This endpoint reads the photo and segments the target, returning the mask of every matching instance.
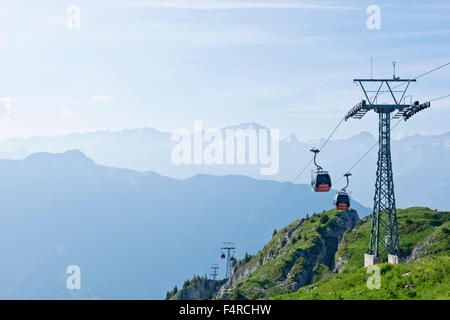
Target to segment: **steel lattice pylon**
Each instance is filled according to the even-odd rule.
[[[218,272],[219,267],[218,264],[215,264],[211,265],[211,271],[210,276],[212,276],[212,280],[217,280]]]
[[[394,75],[392,79],[354,79],[361,87],[367,100],[364,100],[352,108],[345,117],[345,121],[350,118],[361,119],[370,109],[379,114],[379,145],[373,213],[371,219],[371,233],[369,247],[369,254],[379,257],[385,253],[400,256],[399,240],[396,210],[390,144],[390,132],[391,112],[398,111],[391,119],[397,119],[402,117],[406,121],[414,114],[430,106],[429,102],[422,104],[417,102],[407,104],[405,94],[411,82],[415,82],[415,79],[400,79]],[[378,100],[379,96],[384,93],[388,93],[394,102],[390,104],[383,103],[379,105]],[[365,89],[366,84],[376,84],[375,88],[370,90]],[[400,90],[395,90],[403,85],[405,85],[404,89]],[[369,97],[368,93],[374,93],[373,97]],[[391,85],[396,82],[396,86]]]
[[[397,219],[395,201],[393,177],[390,144],[390,111],[385,112],[379,112],[379,146],[375,187],[374,206],[371,222],[371,232],[369,250],[369,254],[373,254],[377,257],[384,252],[400,256]]]
[[[234,250],[236,249],[235,244],[235,242],[224,242],[224,246],[221,248],[222,254],[225,249],[227,253],[226,258],[226,279],[228,279],[230,277],[233,265],[234,254]]]

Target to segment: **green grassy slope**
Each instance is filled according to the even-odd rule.
[[[408,263],[393,265],[383,263],[379,265],[381,272],[381,289],[368,289],[366,283],[371,274],[367,274],[367,269],[363,267],[363,255],[367,250],[370,228],[370,222],[360,221],[354,229],[344,234],[343,242],[336,254],[336,260],[340,259],[347,262],[341,266],[342,273],[322,276],[319,269],[319,277],[315,279],[315,283],[301,288],[297,292],[270,297],[270,299],[423,299],[449,299],[450,285],[450,242],[449,238],[450,220],[450,212],[439,212],[420,207],[407,208],[409,209],[398,210],[398,219],[401,253],[402,258],[410,256]]]
[[[239,266],[234,274],[248,274],[234,282],[231,289],[229,298],[233,299],[256,298],[289,292],[295,287],[295,283],[306,279],[309,275],[309,270],[315,265],[309,266],[307,261],[321,252],[328,252],[324,245],[324,241],[331,247],[337,247],[338,239],[329,236],[330,230],[343,233],[345,230],[342,225],[338,225],[337,221],[343,213],[334,209],[320,214],[315,214],[307,219],[301,219],[294,222],[277,232],[264,248],[260,251],[248,262]],[[328,274],[328,267],[322,264],[317,266],[313,276],[320,278],[322,274]],[[356,211],[354,214],[357,220]]]
[[[438,226],[449,226],[450,220],[450,216],[449,212],[440,212],[432,210],[428,208],[420,207],[413,207],[406,209],[398,209],[397,211],[401,257],[406,257],[410,255],[414,247],[429,236],[436,231]],[[352,230],[344,234],[344,244],[340,246],[336,255],[337,259],[340,257],[348,262],[348,266],[363,266],[364,262],[364,253],[367,253],[370,235],[370,221],[365,222],[361,219],[356,227]],[[438,242],[445,247],[448,254],[449,245],[448,240]]]
[[[432,255],[415,262],[407,264],[391,265],[386,263],[380,264],[381,276],[380,289],[368,289],[366,284],[371,274],[363,267],[359,268],[353,267],[346,268],[343,272],[324,279],[314,284],[300,288],[297,292],[288,294],[270,297],[270,299],[293,300],[327,300],[334,299],[339,300],[343,299],[347,300],[386,299],[449,299],[450,285],[449,275],[450,269],[450,257]]]

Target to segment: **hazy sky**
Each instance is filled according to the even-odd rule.
[[[245,122],[257,122],[268,127],[281,129],[282,137],[293,132],[302,140],[326,136],[349,109],[363,98],[361,90],[351,80],[356,77],[370,77],[370,57],[373,57],[374,77],[392,77],[392,60],[397,60],[398,76],[412,77],[450,61],[450,4],[446,1],[363,1],[316,1],[274,0],[264,1],[188,0],[122,1],[100,0],[78,1],[1,1],[0,8],[0,140],[15,136],[48,135],[104,129],[116,130],[148,126],[164,131],[180,128],[192,128],[193,120],[202,120],[207,129]],[[449,131],[450,98],[435,103],[432,107],[396,129],[395,137],[417,133],[437,134]],[[411,87],[414,100],[426,100],[450,93],[450,66],[421,79]],[[376,115],[372,114],[362,120],[344,124],[335,137],[346,137],[364,130],[375,133],[377,129]],[[368,6],[373,4],[381,7],[381,30],[369,30],[366,25]],[[81,10],[81,30],[69,30],[67,7],[77,5]]]

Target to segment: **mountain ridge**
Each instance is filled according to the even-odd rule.
[[[32,153],[44,151],[49,152],[62,152],[73,149],[78,149],[96,162],[109,167],[126,168],[142,172],[151,171],[178,179],[183,179],[200,173],[212,175],[243,175],[262,180],[293,181],[300,169],[308,163],[311,158],[310,148],[318,146],[317,141],[302,142],[292,136],[280,140],[279,151],[279,170],[273,175],[267,176],[261,175],[261,164],[223,165],[212,164],[178,165],[172,162],[171,153],[176,143],[171,140],[171,134],[148,127],[118,131],[104,131],[60,136],[23,139],[11,139],[0,143],[0,158],[13,159],[22,159]],[[396,186],[396,203],[401,207],[409,207],[415,205],[422,205],[442,210],[449,209],[445,195],[450,192],[450,172],[444,171],[438,175],[433,174],[436,167],[444,167],[450,160],[450,131],[439,135],[423,136],[417,135],[392,140],[392,152],[394,179]],[[317,162],[330,172],[332,181],[337,181],[371,146],[376,144],[376,137],[365,131],[348,138],[331,139],[318,157]],[[353,192],[353,196],[367,206],[371,206],[374,192],[377,153],[375,147],[352,172],[350,188]],[[308,169],[295,182],[308,183]],[[231,127],[264,127],[250,122]],[[410,200],[417,199],[415,203]]]
[[[2,214],[0,218],[0,249],[4,261],[0,266],[0,298],[10,299],[27,297],[33,299],[41,297],[57,299],[65,297],[114,299],[127,298],[163,298],[163,292],[174,282],[180,282],[193,272],[207,267],[219,253],[222,242],[230,239],[238,243],[237,254],[258,251],[275,228],[303,214],[298,208],[303,207],[312,212],[332,206],[332,194],[323,195],[311,194],[309,185],[292,185],[290,192],[272,208],[271,204],[287,185],[276,181],[263,181],[245,176],[216,176],[200,175],[191,179],[178,180],[155,173],[108,167],[94,162],[78,151],[70,151],[63,154],[40,153],[21,160],[0,160]],[[74,296],[65,294],[65,268],[76,263],[88,279],[84,282],[86,291]],[[354,205],[361,210],[368,210],[354,200]],[[179,261],[185,261],[180,273]]]

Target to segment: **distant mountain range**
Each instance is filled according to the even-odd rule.
[[[145,172],[101,166],[76,149],[59,154],[35,153],[22,160],[0,160],[0,200],[2,204],[0,218],[0,298],[7,299],[126,298],[163,298],[167,289],[181,282],[196,272],[209,272],[210,263],[220,263],[220,247],[223,241],[237,241],[236,257],[242,257],[245,251],[256,253],[270,238],[274,229],[309,214],[331,208],[334,192],[321,194],[312,193],[309,185],[292,185],[290,192],[279,200],[279,196],[290,184],[257,179],[241,176],[211,176],[202,174],[182,180],[165,177],[153,172]],[[66,290],[66,267],[77,264],[81,269],[81,291]],[[371,211],[354,201],[353,206],[361,216]],[[221,265],[221,276],[225,268]]]
[[[208,165],[204,164],[188,165],[175,165],[171,160],[171,153],[176,142],[171,141],[171,133],[161,132],[151,128],[141,128],[117,132],[103,131],[81,134],[77,133],[53,137],[34,137],[27,139],[15,138],[0,143],[0,159],[22,159],[34,152],[63,152],[73,149],[78,149],[100,164],[113,167],[126,168],[141,171],[154,171],[165,176],[181,179],[191,177],[197,174],[222,175],[243,175],[259,179],[267,179],[281,181],[292,181],[298,172],[311,158],[310,148],[320,146],[322,141],[301,142],[293,135],[280,141],[280,168],[278,174],[266,176],[260,174],[260,165]],[[397,207],[408,207],[414,205],[421,205],[442,210],[450,208],[446,196],[450,191],[450,171],[445,169],[450,160],[450,132],[441,135],[431,136],[414,136],[392,141],[392,153]],[[346,139],[331,140],[319,155],[318,163],[329,171],[334,182],[338,179],[376,142],[376,138],[366,132]],[[377,151],[376,147],[352,172],[350,189],[354,198],[367,206],[372,206],[374,189]],[[265,128],[255,123],[245,123],[240,125],[223,128],[222,131],[229,129]],[[296,182],[309,183],[309,169]],[[341,188],[344,184],[342,179],[334,188]]]

